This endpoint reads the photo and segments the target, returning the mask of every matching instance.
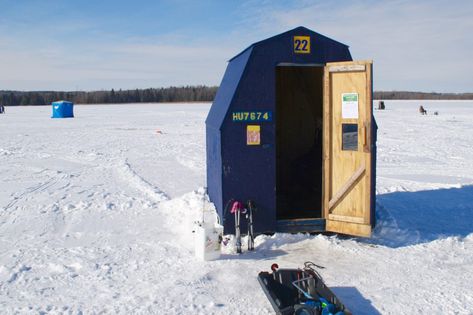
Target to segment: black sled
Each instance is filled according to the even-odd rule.
[[[265,272],[260,272],[258,276],[258,280],[265,294],[269,300],[277,315],[317,315],[321,314],[346,315],[353,315],[325,284],[318,272],[314,270],[315,264],[308,262],[303,269],[278,269],[276,265],[271,267],[273,273]]]

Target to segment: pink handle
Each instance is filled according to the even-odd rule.
[[[241,210],[243,207],[242,203],[238,201],[235,201],[232,206],[231,211],[232,214],[236,213],[237,211],[241,211]]]

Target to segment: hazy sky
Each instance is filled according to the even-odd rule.
[[[299,26],[304,26],[348,45],[354,59],[374,59],[374,86],[376,90],[401,90],[451,92],[473,92],[473,1],[307,1],[286,1],[218,0],[212,1],[160,0],[92,0],[0,0],[0,90],[12,89],[23,90],[72,90],[121,89],[201,84],[214,85],[219,84],[228,60],[252,43]]]

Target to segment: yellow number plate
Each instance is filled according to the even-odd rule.
[[[311,52],[311,47],[310,36],[294,36],[293,39],[294,49],[294,53],[303,54],[307,54]]]

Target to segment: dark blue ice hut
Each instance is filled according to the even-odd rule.
[[[50,118],[65,118],[74,117],[73,112],[73,103],[68,101],[55,101],[57,102],[52,102],[52,117]]]
[[[360,236],[369,236],[374,225],[376,126],[372,113],[372,61],[353,61],[348,46],[303,27],[299,27],[253,44],[230,60],[206,121],[207,165],[207,183],[209,196],[224,223],[225,233],[234,233],[234,217],[225,211],[231,200],[254,201],[257,207],[254,217],[255,232],[304,232],[327,231]]]

